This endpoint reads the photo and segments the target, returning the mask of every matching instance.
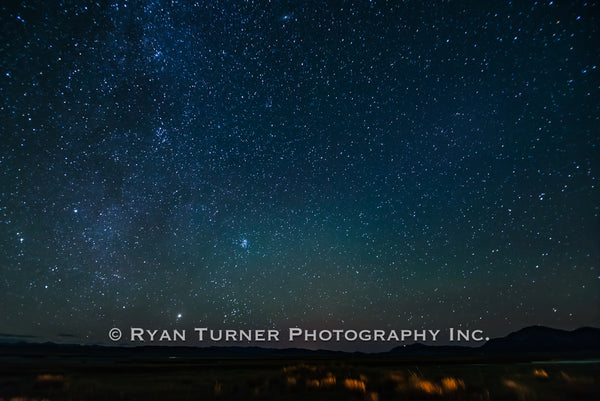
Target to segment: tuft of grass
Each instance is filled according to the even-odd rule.
[[[346,389],[353,391],[358,391],[362,393],[366,393],[366,385],[364,381],[362,380],[352,379],[348,378],[344,380],[344,385]]]

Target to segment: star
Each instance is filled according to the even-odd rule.
[[[37,12],[22,1],[8,11],[1,77],[2,131],[9,133],[0,142],[0,274],[4,301],[0,325],[44,341],[55,341],[56,327],[75,335],[76,341],[105,344],[108,322],[122,328],[135,322],[166,326],[185,321],[217,325],[225,320],[234,327],[296,325],[390,327],[401,321],[417,327],[477,327],[494,337],[528,325],[543,324],[567,329],[598,324],[600,297],[598,218],[597,102],[593,102],[600,80],[594,44],[599,42],[598,2],[571,2],[567,14],[557,2],[509,2],[468,8],[458,2],[416,2],[405,8],[398,2],[362,2],[338,8],[291,2],[215,2],[204,10],[200,3],[156,0],[137,7],[101,2]],[[566,323],[563,311],[579,311]],[[554,294],[550,309],[545,295]]]

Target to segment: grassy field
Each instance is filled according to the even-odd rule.
[[[545,400],[599,400],[600,363],[501,363],[487,364],[426,362],[417,364],[389,359],[359,358],[321,358],[290,360],[274,358],[270,359],[220,360],[192,360],[170,359],[161,361],[75,360],[59,361],[45,360],[4,362],[0,366],[0,401],[66,400],[327,400]]]

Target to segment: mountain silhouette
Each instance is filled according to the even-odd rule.
[[[396,347],[387,353],[388,355],[405,356],[429,356],[433,355],[446,356],[486,356],[490,357],[509,356],[513,357],[518,355],[545,358],[549,358],[557,356],[572,355],[578,357],[587,357],[600,356],[600,329],[589,327],[580,328],[572,331],[563,330],[540,326],[530,326],[500,338],[492,339],[478,347],[456,346],[441,346],[417,344]]]
[[[492,339],[482,346],[481,350],[487,353],[494,352],[518,352],[522,353],[543,352],[596,352],[600,351],[600,329],[589,327],[580,328],[572,331],[568,331],[540,326],[530,326],[501,338]]]
[[[426,345],[418,343],[396,347],[389,351],[369,354],[326,350],[310,350],[298,348],[265,348],[253,346],[204,347],[182,346],[137,346],[133,347],[21,342],[17,343],[11,342],[0,343],[0,358],[12,357],[27,358],[77,358],[81,357],[146,359],[151,358],[195,358],[218,359],[322,357],[338,357],[368,355],[376,357],[399,357],[416,358],[420,357],[461,358],[500,358],[505,357],[547,359],[568,357],[579,358],[600,358],[600,328],[585,327],[570,331],[540,326],[527,327],[501,338],[492,339],[479,347]]]

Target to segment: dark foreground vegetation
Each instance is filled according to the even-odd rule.
[[[107,358],[25,359],[9,358],[0,364],[0,401],[65,400],[353,400],[595,400],[600,399],[600,361],[550,361],[537,363],[500,361],[477,363],[465,360],[438,360],[408,361],[392,357],[380,357],[361,355],[342,357],[214,359],[181,359],[140,360]]]

